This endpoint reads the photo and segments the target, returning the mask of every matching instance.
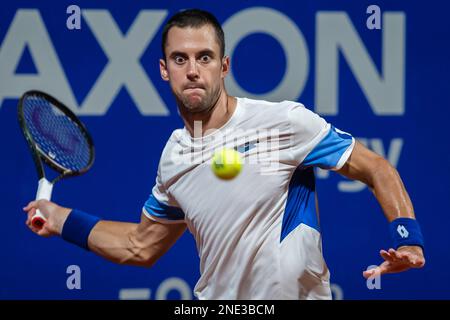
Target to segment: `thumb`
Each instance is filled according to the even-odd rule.
[[[363,271],[363,277],[367,279],[371,277],[375,272],[375,270],[373,269],[369,270],[367,270]]]
[[[367,279],[372,278],[370,277],[374,277],[380,274],[381,272],[379,271],[379,267],[378,267],[368,270],[363,271],[363,277]]]
[[[38,201],[35,200],[30,202],[24,207],[23,208],[24,211],[28,211],[32,209],[33,208],[37,208],[38,206]]]
[[[385,261],[378,266],[377,266],[374,268],[367,270],[363,271],[363,275],[365,279],[377,277],[382,275],[385,273],[386,273],[388,262]]]

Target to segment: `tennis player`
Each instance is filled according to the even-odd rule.
[[[223,30],[214,16],[202,10],[187,10],[176,14],[168,21],[163,30],[160,72],[163,79],[169,82],[185,126],[173,132],[162,152],[155,185],[148,199],[144,204],[140,224],[100,220],[97,216],[43,200],[30,202],[24,209],[28,214],[27,225],[40,236],[56,235],[116,263],[151,267],[177,240],[188,228],[195,238],[200,258],[201,276],[193,291],[199,299],[331,299],[329,271],[323,257],[313,167],[333,170],[348,178],[361,181],[369,187],[378,201],[389,223],[392,239],[392,249],[379,251],[384,261],[376,269],[362,272],[366,278],[379,274],[394,273],[424,266],[423,238],[414,214],[413,206],[397,171],[383,158],[364,147],[349,134],[339,130],[301,104],[293,101],[271,102],[234,97],[227,94],[224,81],[230,69],[230,58],[224,55],[225,50]],[[223,181],[214,176],[210,168],[211,155],[214,150],[229,143],[239,151],[246,162],[241,173],[232,181]],[[30,218],[39,207],[47,219],[44,229],[36,230],[30,225]]]

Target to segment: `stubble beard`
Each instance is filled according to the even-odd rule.
[[[209,111],[216,103],[220,95],[220,86],[210,91],[205,90],[204,95],[201,95],[200,98],[198,96],[194,99],[188,95],[184,94],[180,94],[179,96],[175,95],[178,102],[187,112],[192,113],[200,113]]]

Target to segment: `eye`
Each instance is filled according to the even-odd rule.
[[[201,56],[200,60],[202,63],[206,63],[210,62],[211,58],[210,56],[205,54],[206,55]]]
[[[174,57],[175,63],[180,64],[184,63],[185,59],[184,58],[180,56],[176,56],[175,59]]]

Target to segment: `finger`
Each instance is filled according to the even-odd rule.
[[[36,228],[30,223],[28,226],[32,232],[37,234],[37,233],[40,231]]]
[[[409,262],[410,264],[410,253],[408,252],[402,252],[397,250],[396,249],[394,254],[397,260],[397,261],[408,264]]]
[[[367,279],[373,277],[375,277],[377,274],[377,268],[372,269],[363,271],[363,277]]]
[[[34,209],[33,207],[29,212],[28,210],[27,219],[27,223],[30,223],[31,224],[32,217],[35,215],[36,211],[35,207]]]
[[[397,257],[406,263],[414,264],[412,263],[415,262],[416,258],[417,258],[416,255],[410,252],[405,252],[407,251],[401,252],[403,251],[397,251]]]
[[[403,258],[403,262],[404,261],[410,266],[415,268],[419,268],[423,266],[425,262],[423,257],[421,257],[414,253],[408,252],[402,252],[400,253]]]
[[[404,271],[410,268],[405,264],[401,262],[395,262],[393,263],[386,261],[380,265],[378,269],[379,273],[378,275],[380,276],[386,274],[392,273],[396,273]]]
[[[28,206],[23,207],[24,212],[25,211],[29,211],[32,208],[37,208],[37,203],[39,202],[35,200],[30,202],[26,205]]]
[[[393,258],[393,262],[397,262],[402,260],[397,256],[397,251],[392,248],[390,248],[388,252],[389,252],[390,256]]]
[[[381,250],[380,253],[381,257],[385,260],[391,262],[395,261],[394,260],[392,256],[391,257],[390,253],[384,250]]]
[[[381,270],[379,266],[378,267],[368,270],[363,271],[363,277],[367,279],[376,277],[380,275],[381,275]]]
[[[413,263],[413,267],[416,268],[422,268],[425,264],[425,259],[422,257],[420,257],[416,259]]]
[[[391,263],[382,263],[379,267],[379,275],[383,275],[387,273],[391,273],[392,272],[392,268],[393,264]]]
[[[43,228],[39,230],[38,229],[36,233],[40,236],[44,237],[48,237],[49,235],[49,233],[46,228]]]

